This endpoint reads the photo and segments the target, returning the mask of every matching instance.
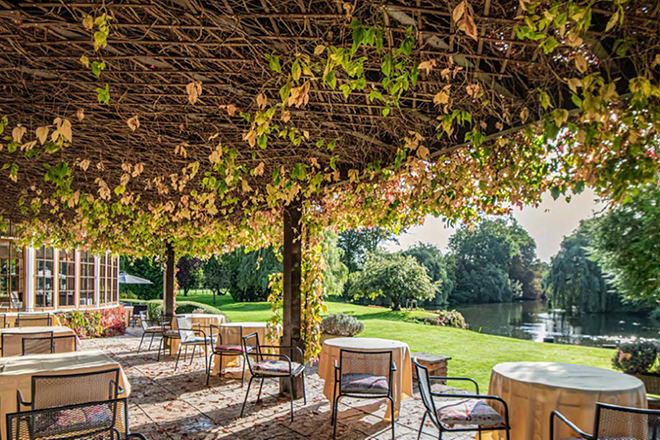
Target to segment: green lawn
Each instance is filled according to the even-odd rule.
[[[472,331],[432,326],[420,323],[411,322],[412,318],[430,315],[426,312],[396,312],[380,307],[362,306],[330,300],[327,304],[328,308],[327,314],[342,312],[354,316],[365,323],[365,331],[359,336],[397,339],[406,342],[413,352],[429,352],[452,356],[449,366],[449,375],[468,376],[475,378],[482,389],[487,391],[491,368],[498,363],[508,361],[554,361],[590,365],[599,367],[610,368],[613,350],[557,344],[540,343],[496,336],[487,335]],[[265,321],[271,316],[270,305],[264,302],[254,303],[235,303],[229,295],[217,296],[216,306],[233,321]],[[191,294],[184,299],[212,304],[211,294]],[[178,299],[183,300],[183,295],[179,292]]]

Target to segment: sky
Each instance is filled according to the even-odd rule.
[[[544,261],[548,261],[559,250],[562,239],[576,229],[582,219],[589,218],[604,208],[604,204],[598,201],[593,192],[586,189],[582,194],[572,196],[571,201],[567,202],[564,197],[554,200],[549,193],[544,195],[542,202],[537,208],[529,207],[514,210],[513,215],[537,243],[537,256]],[[387,250],[394,251],[408,248],[419,242],[430,243],[439,247],[444,253],[447,249],[448,240],[454,231],[454,228],[445,227],[443,220],[432,216],[427,216],[423,225],[414,227],[398,236],[399,244],[389,243],[384,246]]]

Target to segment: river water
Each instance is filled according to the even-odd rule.
[[[464,316],[470,329],[489,334],[539,341],[549,337],[554,338],[554,342],[578,345],[599,346],[630,340],[636,337],[647,339],[660,339],[660,322],[652,320],[645,315],[619,312],[570,316],[559,310],[550,310],[545,302],[537,301],[526,301],[524,302],[467,305],[456,307]]]

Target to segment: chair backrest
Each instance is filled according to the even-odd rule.
[[[431,383],[428,368],[418,363],[416,359],[413,358],[413,364],[416,371],[418,386],[423,403],[428,413],[435,422],[437,415],[435,404],[431,394]]]
[[[17,316],[15,323],[15,327],[23,327],[46,326],[52,326],[52,315],[21,315],[20,312]]]
[[[601,403],[597,403],[596,408],[596,418],[595,422],[594,435],[596,439],[611,438],[627,438],[643,440],[660,440],[660,410],[654,410],[625,407]]]
[[[10,307],[13,308],[18,309],[22,307],[22,302],[20,299],[18,292],[10,292]]]
[[[263,355],[261,351],[261,347],[259,341],[259,337],[257,331],[241,337],[241,343],[243,350],[244,356],[247,362],[250,372],[253,373],[252,368],[252,362],[259,362],[263,360]]]
[[[386,378],[388,390],[391,390],[391,381],[392,351],[361,351],[345,349],[340,349],[339,362],[339,369],[340,379],[347,375],[359,375],[382,376]],[[342,393],[342,380],[339,381],[339,392]]]
[[[10,413],[6,414],[7,440],[33,440],[36,433],[39,438],[98,438],[99,434],[117,429],[124,439],[128,431],[128,409],[127,397],[102,401],[89,402],[34,410]]]
[[[195,338],[195,333],[192,329],[192,318],[185,316],[176,316],[177,327],[178,331],[181,342],[184,343],[189,340]]]
[[[32,409],[41,409],[45,408],[108,400],[117,398],[118,392],[119,368],[83,373],[60,375],[32,375]]]
[[[22,343],[22,355],[42,353],[63,353],[77,351],[77,337],[73,333],[68,335],[52,335],[49,337],[35,337],[23,338]]]
[[[147,311],[140,311],[139,314],[140,320],[140,324],[142,329],[145,330],[149,327],[149,322],[148,315]]]
[[[50,338],[54,332],[51,331],[44,332],[33,332],[29,333],[19,332],[2,332],[1,340],[2,344],[2,356],[5,357],[19,355],[23,355],[23,340],[35,338]],[[41,351],[41,353],[48,353],[48,351]]]

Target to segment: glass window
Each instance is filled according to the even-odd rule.
[[[36,266],[35,281],[35,307],[53,307],[54,284],[53,281],[54,256],[54,252],[53,248],[43,246],[35,251],[35,257]]]
[[[100,268],[99,272],[100,282],[99,303],[104,304],[108,302],[107,295],[108,297],[108,284],[107,280],[108,270],[108,258],[107,254],[100,256],[99,260]]]
[[[71,306],[75,306],[75,252],[72,250],[61,250],[59,253],[59,284],[58,288],[59,296],[59,306],[64,307]]]
[[[111,293],[111,297],[110,301],[114,303],[118,303],[118,281],[119,259],[113,255],[111,258],[111,265],[112,269],[110,278],[111,285],[110,289],[109,289]]]
[[[18,246],[13,242],[4,240],[0,242],[0,304],[6,305],[12,308],[22,308],[24,280],[24,265],[22,248]]]
[[[95,281],[95,258],[89,251],[79,251],[80,259],[79,265],[80,271],[79,303],[82,306],[89,306],[94,305]]]

